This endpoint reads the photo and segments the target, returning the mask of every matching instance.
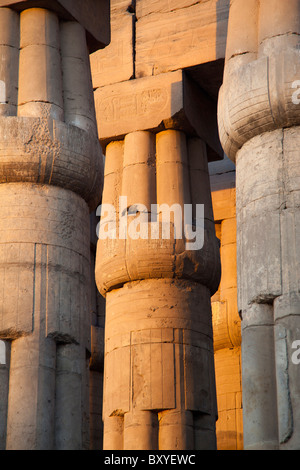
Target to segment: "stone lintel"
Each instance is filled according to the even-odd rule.
[[[45,8],[54,11],[63,19],[79,22],[86,30],[87,34],[87,39],[90,53],[107,46],[110,41],[110,0],[29,0],[18,1],[12,0],[0,0],[0,7],[9,7],[14,9],[20,11],[30,8]]]
[[[126,134],[137,131],[146,130],[157,132],[167,129],[183,130],[188,136],[197,136],[207,143],[209,161],[213,161],[223,159],[224,154],[219,140],[217,124],[217,109],[215,101],[207,95],[186,74],[181,70],[155,76],[141,78],[99,88],[95,91],[95,101],[99,135],[103,147],[113,140],[122,140]]]

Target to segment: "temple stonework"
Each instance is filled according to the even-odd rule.
[[[300,0],[59,0],[0,1],[0,450],[259,450],[300,449],[300,351],[300,286]]]

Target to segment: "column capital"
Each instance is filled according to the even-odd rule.
[[[299,89],[300,66],[299,53],[299,44],[300,24],[298,12],[300,0],[291,0],[288,10],[283,3],[277,0],[260,2],[253,0],[246,2],[235,0],[231,2],[229,17],[227,50],[223,84],[219,92],[218,111],[219,135],[225,154],[235,162],[237,153],[247,141],[260,134],[282,128],[292,127],[299,124],[300,120]],[[241,43],[240,37],[245,37]],[[272,24],[273,31],[270,30]]]

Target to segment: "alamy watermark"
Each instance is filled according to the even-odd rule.
[[[299,365],[300,363],[300,340],[297,340],[292,343],[292,349],[296,349],[295,350],[292,355],[292,363],[295,365]]]
[[[5,104],[6,102],[6,86],[4,81],[0,80],[0,104]]]
[[[111,204],[103,204],[98,207],[96,215],[101,217],[100,221],[97,227],[97,235],[100,240],[111,239],[151,240],[168,239],[184,239],[186,250],[194,251],[202,249],[204,244],[204,204],[196,204],[194,215],[193,213],[193,204],[186,204],[182,207],[179,203],[171,206],[167,204],[152,204],[150,214],[146,205],[140,204],[135,204],[128,207],[126,196],[119,196],[119,211]]]

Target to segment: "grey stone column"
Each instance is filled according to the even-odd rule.
[[[300,210],[300,167],[299,163],[300,121],[300,106],[297,99],[297,84],[300,78],[300,65],[299,46],[300,23],[299,16],[300,2],[296,0],[287,3],[274,0],[252,1],[231,0],[224,82],[219,94],[219,132],[225,153],[236,163],[237,209],[238,304],[242,322],[242,343],[244,430],[245,449],[300,449],[299,408],[300,380],[300,367],[293,362],[293,343],[300,339],[300,272],[299,268]]]

